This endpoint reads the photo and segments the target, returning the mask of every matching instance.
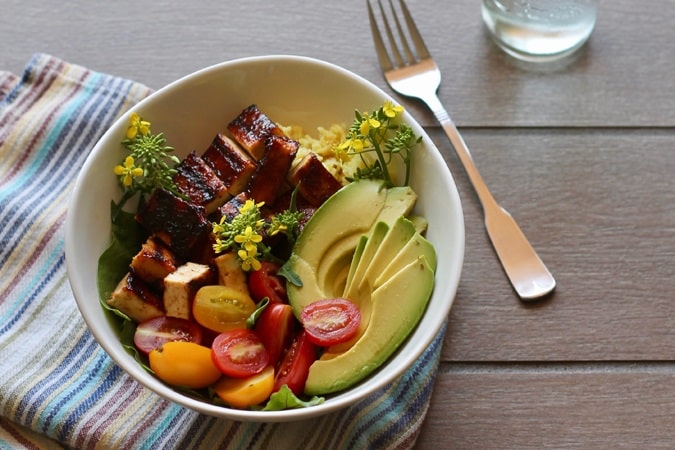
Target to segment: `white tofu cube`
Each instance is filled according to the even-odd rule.
[[[192,317],[191,308],[193,299],[197,291],[203,286],[212,283],[213,279],[213,274],[209,266],[190,262],[180,266],[173,272],[164,278],[164,288],[163,301],[165,310],[167,316],[189,319]]]

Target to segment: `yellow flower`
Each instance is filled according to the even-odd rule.
[[[247,226],[243,234],[239,234],[234,237],[235,242],[242,244],[242,246],[249,254],[253,252],[257,252],[257,243],[262,242],[262,236],[254,232],[252,226]]]
[[[356,138],[352,139],[351,138],[350,146],[356,154],[362,151],[364,147],[364,143],[363,140]]]
[[[239,209],[240,214],[245,214],[251,211],[255,208],[261,208],[264,204],[264,202],[260,202],[256,204],[253,199],[247,199],[244,204]]]
[[[216,235],[224,234],[226,231],[227,216],[223,215],[218,223],[213,222],[212,227],[213,233]],[[218,240],[220,240],[219,237]]]
[[[402,113],[404,109],[403,107],[399,105],[395,105],[390,101],[385,101],[385,102],[382,109],[386,117],[391,118],[395,118],[398,114]]]
[[[272,227],[270,229],[270,236],[274,236],[281,232],[284,232],[288,230],[288,228],[285,224],[277,223],[272,223]]]
[[[213,243],[213,248],[216,253],[221,253],[226,250],[229,246],[222,239],[218,238],[216,238],[214,245]],[[215,232],[215,228],[214,226],[214,230]]]
[[[333,147],[333,152],[336,158],[342,163],[347,162],[351,160],[351,156],[348,152],[348,140],[338,145]]]
[[[240,249],[237,253],[242,262],[242,268],[244,271],[257,270],[261,269],[261,265],[260,260],[256,259],[257,254],[257,250],[249,251],[242,249]]]
[[[382,124],[375,118],[365,115],[360,125],[360,131],[361,135],[368,136],[370,129],[378,129]]]
[[[150,131],[150,122],[144,120],[136,113],[132,113],[130,116],[130,124],[127,130],[126,137],[129,139],[134,139],[139,132],[142,135],[147,135]]]
[[[359,153],[364,149],[364,143],[362,139],[356,138],[353,134],[350,137],[346,139],[341,143],[333,148],[333,151],[337,159],[342,163],[350,161],[352,155]]]
[[[127,156],[124,161],[124,165],[118,165],[114,167],[114,173],[121,177],[123,185],[126,187],[130,187],[133,181],[134,177],[142,176],[144,172],[142,168],[134,166],[134,158],[131,156]]]

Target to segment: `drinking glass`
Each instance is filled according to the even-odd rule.
[[[559,59],[572,53],[581,47],[588,39],[595,25],[597,9],[597,0],[482,0],[482,18],[487,29],[498,46],[511,55],[519,59],[529,61],[549,61]]]

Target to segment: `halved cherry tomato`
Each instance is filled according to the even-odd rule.
[[[192,313],[196,321],[204,327],[218,332],[222,332],[237,328],[245,328],[247,318],[252,314],[256,307],[255,303],[246,292],[220,285],[211,285],[200,288],[195,296],[192,307]]]
[[[307,333],[310,340],[317,345],[322,346],[330,346],[344,342],[352,338],[357,332],[361,319],[361,315],[357,306],[352,302],[344,298],[333,298],[320,300],[309,304],[302,309],[300,317],[301,322]]]
[[[213,362],[220,370],[223,374],[237,378],[245,378],[261,372],[268,365],[269,359],[269,354],[258,336],[252,330],[246,329],[235,329],[220,334],[214,339],[211,349],[211,355]]]
[[[265,309],[256,322],[255,330],[265,347],[269,353],[269,363],[274,366],[279,362],[284,351],[289,344],[294,333],[295,325],[295,319],[292,308],[289,304],[281,303],[270,303]]]
[[[260,269],[250,273],[248,281],[249,290],[253,299],[257,302],[261,301],[265,297],[269,298],[270,303],[287,303],[287,294],[284,280],[280,277],[276,275],[280,267],[278,264],[267,261],[261,261],[262,265]]]
[[[300,396],[303,392],[311,364],[317,359],[317,351],[316,347],[307,337],[305,330],[301,329],[294,337],[282,361],[276,376],[274,385],[273,392],[277,392],[284,384],[288,386],[290,390]]]
[[[164,344],[161,348],[153,350],[149,353],[149,361],[150,367],[159,379],[169,384],[196,389],[207,387],[222,377],[222,373],[214,364],[211,359],[211,352],[209,348],[190,342],[172,341]]]
[[[134,336],[134,343],[138,350],[146,354],[150,353],[153,350],[159,348],[165,343],[172,341],[180,341],[193,342],[197,344],[202,344],[203,334],[201,327],[193,321],[184,319],[165,316],[160,316],[145,321],[139,324],[136,329]]]
[[[268,366],[259,373],[247,378],[236,378],[224,377],[214,385],[214,392],[224,401],[231,406],[237,408],[244,408],[261,403],[268,399],[271,394],[274,384],[274,367]]]

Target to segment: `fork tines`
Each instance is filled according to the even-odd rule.
[[[388,0],[389,10],[383,6],[381,0],[377,0],[379,16],[389,43],[389,51],[383,40],[374,9],[371,5],[371,0],[367,0],[368,11],[372,32],[379,61],[384,71],[409,65],[431,57],[404,1],[398,0],[398,7],[393,0]],[[405,21],[405,29],[399,18],[401,14]],[[414,53],[409,43],[411,40],[414,47]],[[394,30],[390,24],[393,20]],[[393,55],[393,60],[389,55]]]

